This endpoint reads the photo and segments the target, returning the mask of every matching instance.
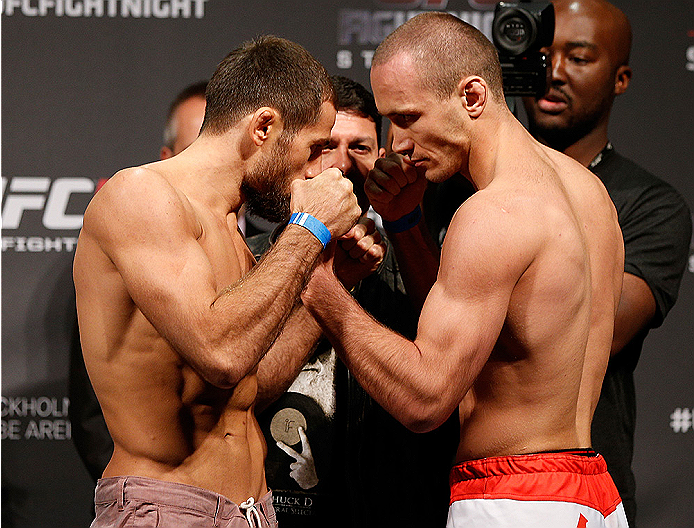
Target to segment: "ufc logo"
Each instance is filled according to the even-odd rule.
[[[81,193],[93,195],[97,184],[91,179],[83,177],[66,177],[53,180],[47,177],[15,177],[9,180],[2,178],[2,194],[3,198],[2,217],[2,229],[19,229],[25,211],[43,211],[42,221],[44,228],[52,230],[77,230],[82,228],[83,214],[68,214],[67,210],[69,202],[73,194]]]

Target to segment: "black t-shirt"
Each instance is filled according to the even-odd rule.
[[[602,159],[591,169],[603,182],[616,207],[625,245],[625,271],[644,280],[653,294],[656,304],[656,312],[650,326],[654,328],[661,325],[665,317],[676,301],[679,287],[687,262],[692,229],[690,212],[685,202],[675,189],[617,153],[609,145],[602,153]],[[648,332],[649,327],[635,337],[610,360],[592,425],[593,448],[604,456],[622,498],[630,527],[635,528],[635,480],[631,469],[636,413],[636,405],[633,373],[641,353],[643,342]]]

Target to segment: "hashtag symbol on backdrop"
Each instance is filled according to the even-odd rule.
[[[688,408],[676,408],[674,412],[670,415],[671,420],[670,425],[675,433],[685,433],[692,429],[692,420],[693,416],[692,411]]]

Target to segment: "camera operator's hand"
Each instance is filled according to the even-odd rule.
[[[386,221],[395,221],[413,211],[421,202],[427,186],[427,180],[401,154],[393,153],[386,157],[377,159],[374,168],[369,173],[365,182],[364,189],[374,210]]]

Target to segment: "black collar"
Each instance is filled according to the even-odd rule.
[[[608,141],[606,145],[595,157],[590,163],[588,167],[591,171],[598,165],[599,165],[607,153],[613,150],[613,145]]]

